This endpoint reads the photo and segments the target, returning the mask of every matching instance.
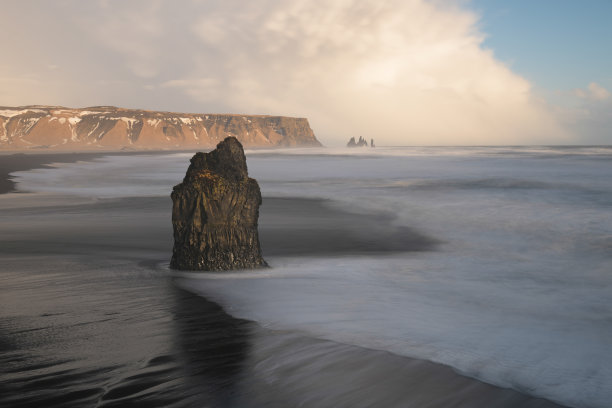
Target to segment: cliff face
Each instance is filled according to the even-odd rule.
[[[219,114],[191,114],[135,110],[112,107],[95,107],[80,109],[43,106],[28,106],[24,107],[0,107],[0,149],[11,150],[38,149],[69,150],[109,149],[169,149],[213,147],[219,142],[229,136],[236,137],[245,147],[276,147],[321,146],[309,125],[308,119],[273,116],[258,116]]]
[[[228,137],[209,153],[198,153],[194,155],[183,182],[173,188],[171,196],[173,203],[172,221],[174,233],[174,243],[173,254],[170,266],[175,269],[188,270],[225,270],[262,267],[267,266],[262,257],[257,229],[258,225],[259,207],[262,201],[260,190],[257,181],[248,177],[246,160],[242,146],[236,138]]]

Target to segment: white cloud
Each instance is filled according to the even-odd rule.
[[[41,89],[41,83],[39,78],[31,75],[14,73],[4,67],[0,67],[0,105],[9,106],[27,105],[32,104],[32,98],[37,95],[36,91]],[[10,100],[10,104],[6,102]]]
[[[177,79],[166,81],[159,86],[162,88],[175,88],[188,95],[195,100],[199,102],[209,102],[213,103],[219,100],[217,91],[220,87],[219,81],[214,78],[200,78],[196,79]]]
[[[566,107],[558,108],[558,116],[560,121],[569,129],[580,136],[580,142],[590,144],[612,144],[612,100],[610,92],[602,86],[592,81],[585,89],[575,89],[571,92],[567,92],[564,99]]]
[[[156,0],[144,3],[140,2],[115,2],[101,1],[96,13],[91,15],[77,15],[76,20],[85,32],[93,34],[100,43],[124,56],[127,66],[137,77],[148,78],[154,77],[160,72],[157,63],[161,51],[157,45],[164,32],[162,20],[162,1]]]
[[[13,73],[34,67],[39,59],[58,61],[62,70],[49,70],[42,64],[36,75],[43,87],[29,94],[30,102],[79,105],[110,104],[175,111],[256,113],[308,117],[317,135],[327,144],[342,144],[351,136],[374,138],[380,144],[480,144],[567,143],[570,137],[544,102],[534,96],[530,83],[496,60],[492,52],[482,48],[484,34],[477,30],[478,16],[460,7],[464,2],[412,0],[262,0],[247,2],[237,0],[94,2],[65,0],[60,8],[41,0],[30,6],[28,2],[12,2],[0,20],[20,43],[5,51],[5,60],[11,61]],[[18,88],[1,92],[3,102],[21,99]],[[36,99],[37,94],[46,96],[42,102]],[[603,97],[601,91],[588,91]]]
[[[242,8],[236,1],[210,2],[208,12],[200,15],[192,30],[215,58],[195,67],[191,75],[197,79],[201,73],[218,78],[216,86],[206,87],[200,94],[195,87],[189,89],[190,96],[201,100],[220,99],[237,111],[291,114],[310,117],[315,129],[330,139],[342,140],[361,133],[389,144],[450,144],[545,143],[567,140],[568,136],[542,101],[532,96],[530,84],[495,59],[491,52],[482,49],[483,35],[476,30],[477,16],[456,7],[445,7],[418,0],[406,1],[342,0],[332,1],[266,1],[263,8],[252,5]]]
[[[593,82],[589,84],[588,89],[590,93],[590,97],[593,99],[601,101],[606,100],[610,98],[610,92],[598,84],[594,82]]]
[[[585,90],[580,88],[574,90],[574,95],[582,99],[587,99],[595,101],[604,101],[610,98],[611,95],[609,91],[600,85],[592,81]]]

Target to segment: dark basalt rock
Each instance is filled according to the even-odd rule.
[[[347,147],[360,147],[364,146],[367,147],[368,145],[367,141],[361,136],[360,135],[358,143],[357,141],[356,143],[354,136],[353,138],[352,136],[347,144]],[[372,141],[373,143],[373,138]]]
[[[256,180],[248,177],[246,161],[242,145],[235,137],[228,137],[217,145],[216,149],[208,153],[199,152],[194,155],[183,182],[175,186],[171,195],[173,202],[172,220],[174,231],[174,246],[170,268],[184,270],[227,270],[266,267],[266,263],[262,257],[257,228],[258,224],[259,208],[262,202],[260,190]]]

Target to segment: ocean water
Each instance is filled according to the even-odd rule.
[[[612,217],[612,147],[405,148],[317,149],[246,152],[250,175],[258,180],[264,199],[260,224],[264,254],[272,269],[227,273],[176,273],[173,284],[217,303],[232,317],[251,321],[268,333],[282,333],[442,364],[465,376],[573,407],[609,407],[612,400]],[[49,222],[37,209],[43,200],[49,206],[72,206],[76,210],[61,213],[69,220],[85,208],[138,200],[131,211],[167,196],[184,175],[190,153],[146,156],[108,156],[93,162],[59,165],[55,168],[15,173],[20,191],[30,193],[5,196],[2,208],[23,214],[29,207],[42,224]],[[258,337],[268,339],[256,349],[270,354],[256,365],[259,379],[269,385],[284,376],[303,386],[310,377],[282,370],[301,357],[288,351],[281,362],[284,337]],[[112,219],[93,226],[112,239],[114,225],[119,225],[133,214],[118,204]],[[152,255],[143,247],[157,280],[172,273],[167,270],[168,251]],[[351,399],[327,400],[311,390],[296,405],[308,406],[311,397],[318,406],[350,406]],[[148,232],[167,244],[167,225]],[[113,254],[121,253],[121,237]],[[285,209],[297,198],[302,204]],[[152,216],[147,228],[159,222]],[[130,259],[139,259],[132,247]],[[375,399],[362,406],[377,406]],[[233,406],[252,406],[243,401]]]

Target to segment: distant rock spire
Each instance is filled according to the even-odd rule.
[[[368,144],[367,141],[361,136],[359,136],[359,138],[357,142],[356,142],[354,137],[351,137],[348,143],[347,142],[347,147],[359,147],[366,146],[367,148]]]

